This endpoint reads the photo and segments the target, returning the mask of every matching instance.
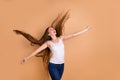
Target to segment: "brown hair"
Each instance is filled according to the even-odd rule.
[[[48,32],[49,26],[45,31],[42,37],[38,40],[29,34],[25,32],[18,30],[12,30],[17,34],[23,35],[27,40],[29,40],[31,42],[31,46],[33,46],[35,44],[40,46],[45,42],[52,39],[48,34]],[[50,27],[53,27],[56,31],[57,35],[56,33],[56,36],[59,37],[63,34],[63,29],[65,21],[69,18],[68,11],[62,16],[62,18],[60,13],[57,17],[52,23]],[[34,56],[38,57],[42,57],[43,58],[43,62],[48,64],[50,59],[50,50],[51,49],[47,48],[43,50],[36,55]]]

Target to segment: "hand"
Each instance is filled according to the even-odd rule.
[[[88,26],[84,29],[87,30],[88,30],[92,27],[90,26]]]
[[[26,63],[27,59],[25,58],[21,61],[21,65],[22,64]]]

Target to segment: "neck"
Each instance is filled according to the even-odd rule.
[[[51,35],[52,39],[53,42],[57,42],[57,40],[58,40],[56,36],[52,36]]]

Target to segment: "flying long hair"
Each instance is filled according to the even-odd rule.
[[[48,34],[48,32],[49,26],[45,31],[43,35],[39,40],[35,38],[31,35],[27,33],[20,30],[12,30],[17,34],[19,34],[23,36],[28,40],[30,41],[32,47],[34,45],[39,45],[40,46],[47,41],[52,39]],[[62,16],[62,18],[60,13],[57,17],[52,23],[50,27],[53,27],[55,29],[57,34],[55,35],[58,37],[60,37],[63,33],[63,31],[64,25],[67,19],[69,18],[68,11]],[[38,57],[42,57],[43,58],[43,62],[47,64],[48,64],[51,56],[50,51],[50,50],[51,49],[47,48],[43,50],[42,51],[37,53],[35,56]]]

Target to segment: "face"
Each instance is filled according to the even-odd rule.
[[[54,28],[50,27],[49,26],[48,32],[49,34],[47,35],[53,36],[51,35],[56,35],[56,30]]]

